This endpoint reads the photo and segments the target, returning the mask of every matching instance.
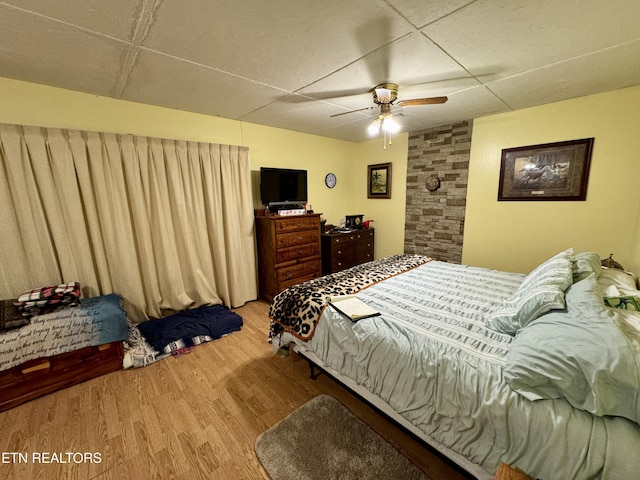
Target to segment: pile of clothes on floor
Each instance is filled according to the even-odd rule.
[[[143,367],[170,355],[179,356],[188,353],[197,345],[214,340],[241,329],[243,321],[239,315],[222,305],[203,306],[188,310],[182,311],[160,319],[152,319],[132,326],[125,354],[124,367]]]

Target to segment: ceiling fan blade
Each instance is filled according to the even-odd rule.
[[[377,107],[371,106],[369,107],[365,107],[360,109],[344,112],[336,114],[330,115],[330,118],[348,114],[358,112],[373,109]]]
[[[440,97],[433,97],[414,99],[404,100],[400,101],[397,105],[406,106],[413,106],[435,104],[440,104],[445,103],[449,98],[445,96]]]

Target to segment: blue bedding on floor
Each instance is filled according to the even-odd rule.
[[[163,352],[166,346],[175,342],[180,341],[187,347],[203,342],[195,340],[204,335],[216,339],[224,335],[241,329],[243,321],[240,316],[221,304],[213,306],[205,306],[177,313],[161,319],[154,319],[139,324],[138,328],[149,344],[157,351]]]

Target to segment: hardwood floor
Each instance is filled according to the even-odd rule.
[[[435,480],[455,480],[467,477],[371,409],[367,405],[325,376],[311,381],[306,362],[296,358],[283,358],[276,356],[267,340],[268,324],[268,303],[255,301],[235,310],[245,319],[242,330],[219,340],[196,347],[189,355],[168,358],[144,368],[118,371],[43,397],[0,414],[0,477],[11,479],[238,479],[268,479],[254,453],[254,443],[259,434],[320,393],[328,393],[340,400],[386,438]]]

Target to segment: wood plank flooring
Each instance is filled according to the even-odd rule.
[[[43,397],[0,414],[0,478],[56,480],[65,479],[255,479],[264,480],[268,478],[255,456],[254,444],[258,435],[318,394],[328,393],[340,400],[406,455],[435,480],[452,480],[468,478],[462,472],[430,451],[326,376],[311,381],[306,362],[296,358],[283,358],[276,356],[267,340],[268,324],[268,303],[255,300],[236,310],[245,319],[242,330],[219,340],[196,347],[189,355],[168,358],[144,368],[118,371]]]

